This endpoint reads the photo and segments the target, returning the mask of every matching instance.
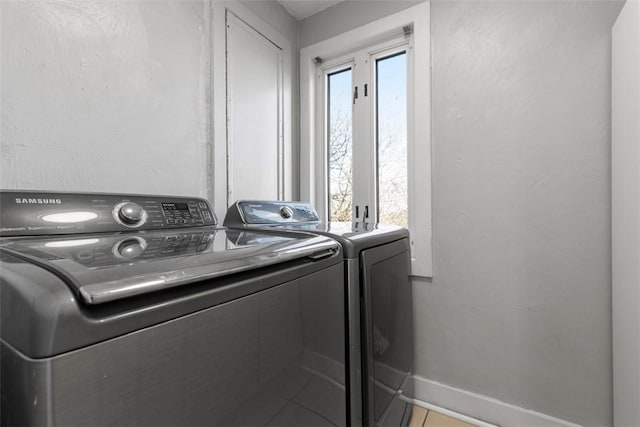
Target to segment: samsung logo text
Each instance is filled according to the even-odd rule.
[[[61,199],[57,199],[25,198],[16,198],[15,200],[16,204],[60,204],[62,203]]]

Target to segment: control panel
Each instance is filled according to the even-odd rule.
[[[91,193],[60,193],[38,192],[2,191],[0,195],[0,236],[17,236],[111,232],[135,230],[173,229],[177,228],[218,225],[211,206],[205,199],[167,196],[122,195]]]
[[[320,222],[320,220],[316,210],[312,205],[300,202],[258,201],[238,201],[235,205],[242,223],[248,225],[271,224],[299,224]]]

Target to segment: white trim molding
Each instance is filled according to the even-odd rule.
[[[487,423],[507,427],[519,427],[523,426],[532,427],[580,427],[580,425],[531,410],[519,407],[493,398],[457,388],[418,376],[414,376],[414,403],[421,406],[441,412],[441,408],[447,408],[449,412],[444,413],[467,422],[472,419],[482,420],[485,422],[477,425],[487,426]],[[464,418],[460,416],[455,414],[465,414]]]

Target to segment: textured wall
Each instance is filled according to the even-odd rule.
[[[266,22],[270,23],[273,28],[287,39],[293,43],[297,40],[298,34],[298,22],[290,15],[288,13],[284,7],[275,1],[255,0],[242,0],[241,3],[255,14],[259,16]],[[220,0],[212,0],[216,1]]]
[[[0,183],[3,188],[158,193],[206,195],[209,130],[209,9],[204,1],[59,1],[2,1],[1,42],[1,135],[2,153]]]
[[[424,0],[374,0],[370,1],[356,0],[345,0],[312,16],[300,21],[299,38],[299,44],[301,48],[305,47],[382,18],[426,1]]]
[[[587,426],[612,424],[610,210],[610,38],[612,24],[621,7],[621,2],[562,1],[542,2],[433,1],[432,6],[433,175],[434,283],[417,283],[417,375]]]

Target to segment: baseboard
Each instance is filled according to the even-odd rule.
[[[503,402],[496,399],[453,387],[417,376],[413,376],[415,404],[427,407],[431,405],[449,410],[463,415],[462,419],[468,417],[503,427],[580,427],[579,425],[541,413]]]

